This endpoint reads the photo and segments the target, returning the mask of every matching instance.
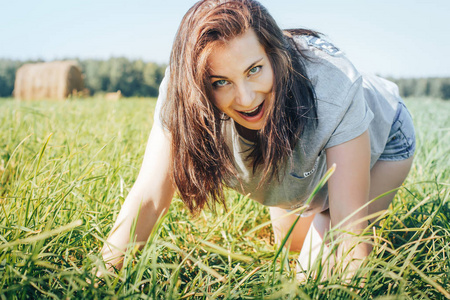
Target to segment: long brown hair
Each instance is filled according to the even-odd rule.
[[[221,130],[222,124],[226,119],[221,112],[212,104],[212,89],[208,72],[207,60],[211,52],[221,43],[225,43],[249,29],[253,29],[269,58],[274,74],[273,92],[274,102],[263,129],[258,132],[256,141],[247,158],[253,160],[253,172],[262,172],[261,182],[277,177],[285,159],[290,156],[307,122],[317,119],[314,94],[312,86],[306,75],[301,56],[289,33],[283,33],[265,8],[254,0],[204,0],[196,3],[185,15],[179,27],[172,49],[170,61],[170,75],[166,101],[161,112],[161,120],[172,136],[173,178],[180,196],[192,213],[199,212],[206,204],[212,209],[214,203],[225,203],[223,191],[224,184],[237,177],[232,156]],[[318,35],[314,31],[301,30],[302,34]],[[290,33],[294,34],[299,33],[292,29]]]

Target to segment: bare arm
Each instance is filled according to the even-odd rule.
[[[118,268],[122,268],[122,263],[123,253],[126,249],[127,245],[132,238],[130,236],[130,229],[138,213],[140,206],[140,213],[136,223],[135,237],[137,242],[145,242],[148,238],[156,222],[162,213],[166,213],[170,205],[175,189],[170,178],[170,163],[171,159],[170,154],[170,137],[164,132],[160,126],[156,125],[152,129],[146,149],[142,166],[137,179],[125,201],[121,209],[117,219],[112,229],[109,237],[102,250],[103,258],[108,267],[116,266]]]
[[[367,206],[355,214],[354,213],[368,202],[370,183],[370,145],[369,134],[367,131],[360,136],[343,144],[327,149],[327,165],[330,166],[334,163],[336,164],[336,171],[328,181],[330,214],[332,226],[336,226],[348,217],[353,214],[340,228],[356,234],[361,233],[366,226],[368,222],[357,222],[368,216],[368,208]],[[356,246],[344,260],[349,263],[352,259],[363,259],[370,253],[371,249],[370,245],[366,243],[361,243]],[[340,250],[338,254],[347,252],[357,241],[349,236],[342,236],[346,240],[339,246]],[[351,269],[357,268],[359,264],[355,264]]]

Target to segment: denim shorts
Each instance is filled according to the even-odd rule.
[[[416,143],[414,128],[411,115],[410,114],[403,102],[399,102],[398,106],[385,148],[379,159],[385,161],[397,161],[404,160],[410,157],[414,154]]]

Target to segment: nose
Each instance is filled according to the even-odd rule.
[[[242,82],[241,84],[237,85],[236,90],[235,97],[235,101],[236,103],[244,108],[251,108],[254,102],[255,98],[255,92],[252,86],[249,82]]]

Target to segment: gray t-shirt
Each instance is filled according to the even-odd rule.
[[[253,174],[251,161],[247,160],[248,150],[252,144],[239,135],[232,119],[224,122],[223,132],[228,146],[233,154],[239,179],[227,184],[232,188],[243,194],[250,194],[250,198],[267,206],[275,206],[287,209],[294,209],[303,205],[327,169],[325,149],[341,144],[357,137],[368,129],[370,134],[371,150],[371,168],[384,150],[398,102],[402,101],[398,94],[398,89],[395,84],[372,75],[361,75],[338,48],[319,38],[308,36],[295,37],[295,41],[309,59],[304,60],[307,74],[314,87],[317,99],[318,126],[314,127],[311,122],[305,129],[293,152],[293,157],[288,159],[281,182],[275,179],[258,187],[262,175],[257,172]],[[303,215],[305,216],[325,210],[328,206],[328,193],[326,185],[315,197]],[[160,112],[161,104],[166,99],[167,80],[163,80],[161,87],[154,119],[156,124],[160,124]]]

